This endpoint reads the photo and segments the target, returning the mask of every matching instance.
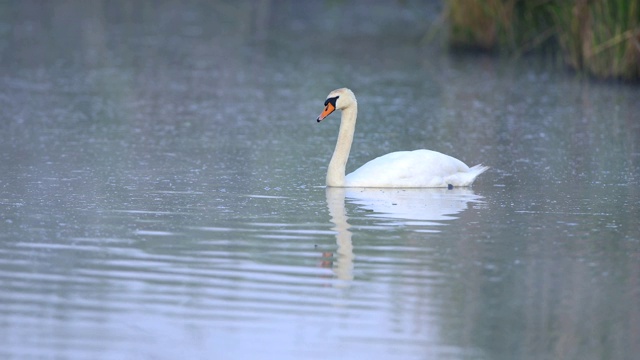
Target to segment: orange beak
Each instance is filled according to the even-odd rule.
[[[322,121],[325,118],[333,112],[335,111],[335,106],[328,102],[325,108],[322,113],[318,116],[317,121],[318,122]]]

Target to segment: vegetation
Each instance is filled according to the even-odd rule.
[[[629,80],[640,80],[640,0],[475,0],[446,0],[446,14],[449,21],[449,41],[452,47],[472,48],[493,51],[500,51],[518,54],[550,46],[559,50],[562,57],[567,64],[578,71],[585,71],[599,78],[613,78]]]

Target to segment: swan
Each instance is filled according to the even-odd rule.
[[[345,170],[354,136],[357,114],[357,102],[354,94],[349,88],[341,88],[332,91],[327,97],[324,104],[325,108],[317,119],[318,124],[337,109],[342,111],[340,127],[336,146],[327,170],[326,183],[327,187],[366,187],[389,188],[412,188],[463,187],[470,186],[479,175],[489,168],[481,165],[470,167],[458,159],[435,151],[423,149],[419,150],[393,152],[371,160],[353,172],[345,176]]]

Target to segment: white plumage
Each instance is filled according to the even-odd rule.
[[[336,147],[328,168],[326,182],[327,186],[342,187],[416,188],[457,187],[470,186],[479,175],[489,168],[485,166],[477,165],[471,168],[456,158],[434,151],[424,149],[412,151],[402,151],[390,153],[371,160],[355,171],[345,176],[345,170],[354,134],[357,115],[357,102],[352,91],[346,88],[331,91],[325,102],[325,109],[317,119],[318,123],[335,110],[342,110],[341,124]]]

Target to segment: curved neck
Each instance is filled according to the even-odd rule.
[[[336,146],[328,168],[326,180],[326,185],[332,187],[337,187],[344,186],[345,182],[345,170],[352,143],[355,129],[357,114],[357,102],[352,105],[342,110],[341,123]]]

